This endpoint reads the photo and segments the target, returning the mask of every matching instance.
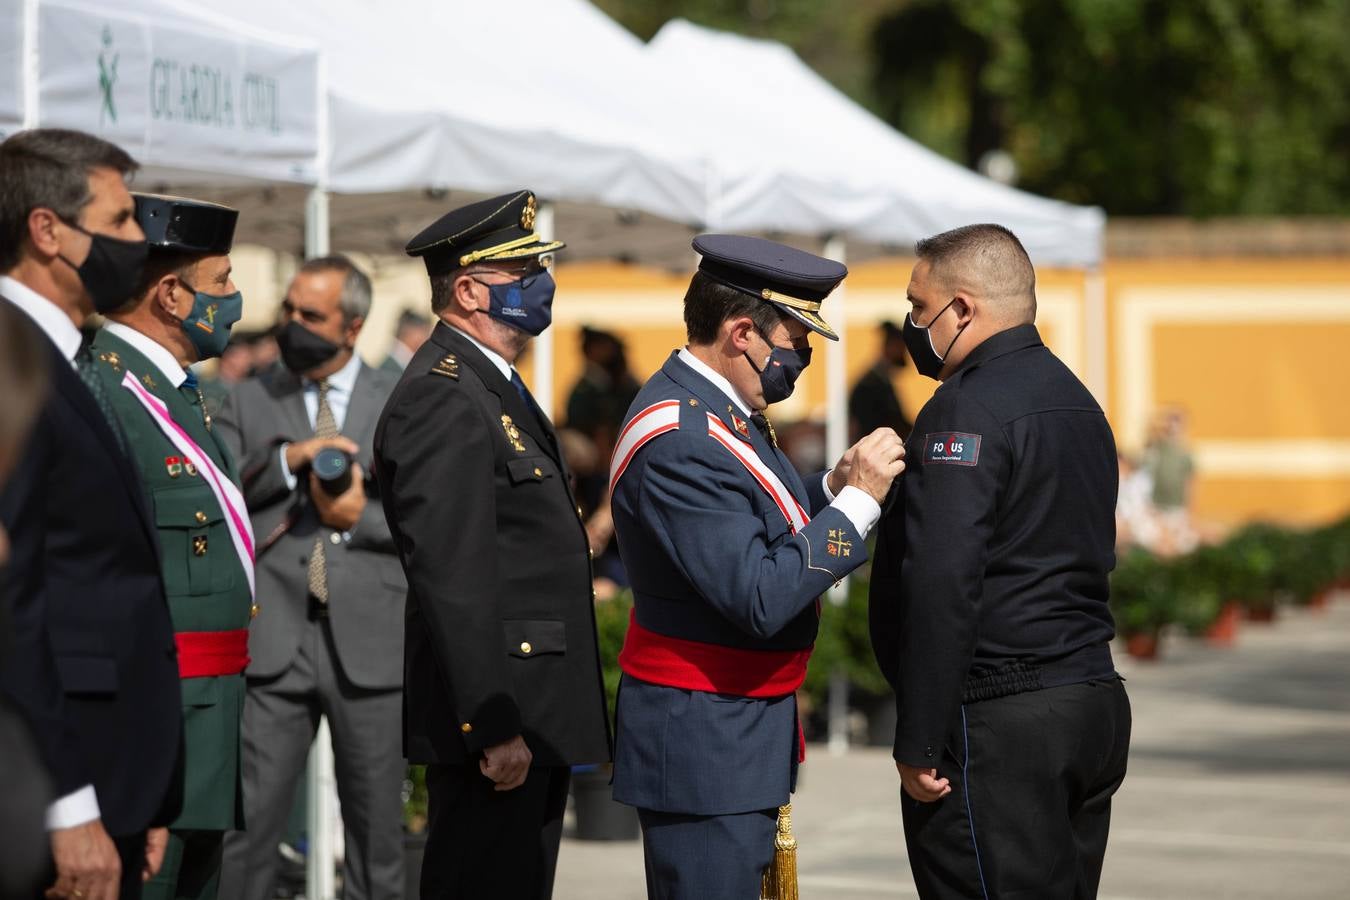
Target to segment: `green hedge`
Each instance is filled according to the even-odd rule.
[[[1269,611],[1279,604],[1306,604],[1322,592],[1350,578],[1350,517],[1317,529],[1292,529],[1258,522],[1234,532],[1222,543],[1202,547],[1183,555],[1164,559],[1138,547],[1122,553],[1111,577],[1111,605],[1119,631],[1124,634],[1156,632],[1165,625],[1177,624],[1196,634],[1214,622],[1224,604],[1232,601],[1254,611]]]

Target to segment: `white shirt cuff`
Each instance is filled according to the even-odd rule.
[[[844,514],[850,521],[861,537],[866,538],[881,516],[881,508],[877,501],[860,488],[847,484],[833,500],[830,505]]]
[[[100,818],[101,814],[96,797],[94,785],[87,785],[58,799],[49,805],[46,814],[46,829],[51,830],[75,827]]]
[[[833,503],[835,496],[829,486],[829,478],[833,471],[833,467],[825,471],[822,476],[822,485],[824,496],[828,503]]]
[[[282,443],[279,448],[279,458],[281,470],[288,489],[294,491],[298,483],[296,476],[292,473],[286,461],[286,453],[289,443]]]

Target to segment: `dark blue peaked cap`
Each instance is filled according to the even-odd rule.
[[[706,234],[694,238],[693,247],[701,256],[699,271],[721,284],[770,303],[828,339],[838,340],[838,335],[819,315],[822,303],[847,274],[847,268],[841,263],[772,241],[756,237],[736,235]]]
[[[210,202],[172,196],[140,193],[134,193],[136,218],[146,236],[150,249],[209,255],[229,254],[239,213],[234,209]]]
[[[537,203],[534,193],[523,189],[512,193],[480,201],[451,211],[426,228],[408,242],[404,250],[410,256],[422,258],[431,277],[447,273],[479,261],[491,261],[535,257],[552,253],[565,246],[564,242],[545,240],[534,231]]]

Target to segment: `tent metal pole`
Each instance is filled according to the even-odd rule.
[[[1101,265],[1097,264],[1085,270],[1084,281],[1085,307],[1085,330],[1084,339],[1086,355],[1085,375],[1088,387],[1103,410],[1109,415],[1109,356],[1107,295],[1105,276]]]
[[[537,405],[550,420],[554,420],[554,336],[557,329],[550,327],[531,342],[533,357],[533,391]],[[536,231],[542,240],[550,241],[555,239],[555,203],[545,201],[538,204],[536,216]]]
[[[839,336],[839,341],[826,341],[826,441],[827,465],[831,465],[841,457],[848,445],[847,374],[847,324],[845,282],[833,292],[829,301],[831,309],[826,319],[834,322]],[[828,749],[833,756],[847,752],[849,744],[848,721],[848,677],[841,669],[831,673],[828,697]],[[823,255],[842,263],[846,262],[846,239],[839,235],[830,235],[825,239]],[[828,590],[830,604],[840,608],[846,603],[850,580],[846,578]]]
[[[307,856],[306,897],[310,900],[332,900],[336,897],[334,833],[340,828],[340,815],[335,803],[335,771],[330,728],[326,716],[320,722],[311,750],[307,774],[307,831],[309,843]],[[330,251],[330,198],[328,192],[320,187],[311,188],[307,197],[305,213],[305,257],[309,259],[327,255]]]
[[[22,51],[23,55],[21,92],[23,101],[22,128],[27,129],[38,127],[40,120],[39,100],[40,94],[39,0],[24,0],[22,25],[23,31]]]

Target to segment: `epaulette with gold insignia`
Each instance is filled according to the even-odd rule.
[[[432,373],[444,376],[455,380],[459,380],[459,365],[457,359],[454,354],[448,354],[439,360],[431,370]]]

